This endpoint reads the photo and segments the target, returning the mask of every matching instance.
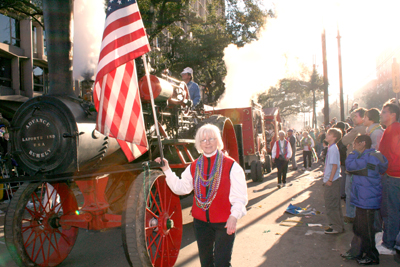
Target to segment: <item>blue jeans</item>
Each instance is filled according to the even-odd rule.
[[[346,183],[346,179],[347,181],[346,176],[347,176],[345,172],[346,170],[345,166],[340,165],[342,166],[340,166],[341,170],[341,174],[340,172],[342,178],[341,180],[340,191],[341,197],[345,197],[346,195],[345,189]]]
[[[316,152],[318,159],[321,157],[320,155],[323,148],[323,147],[322,143],[317,143],[315,148],[316,150]]]
[[[397,246],[400,244],[400,238],[399,234],[400,230],[400,178],[389,177],[386,173],[382,179],[382,196],[381,213],[383,220],[384,224],[383,231],[383,245],[386,247],[391,249],[395,247],[396,243],[396,238],[399,242]]]
[[[394,248],[397,250],[400,250],[400,231],[396,238],[396,244]]]
[[[351,198],[352,180],[352,175],[348,174],[346,174],[345,192],[346,194],[346,216],[350,218],[355,218],[356,208],[355,206],[351,204]]]

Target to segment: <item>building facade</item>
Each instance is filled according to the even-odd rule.
[[[29,18],[25,19],[20,19],[16,16],[0,14],[0,99],[6,96],[16,95],[31,98],[36,95],[47,92],[48,82],[48,68],[46,52],[45,32],[40,24]]]

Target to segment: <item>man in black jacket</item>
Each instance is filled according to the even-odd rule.
[[[290,170],[297,170],[297,165],[295,157],[296,149],[296,139],[293,134],[293,130],[291,129],[288,130],[288,135],[287,139],[289,142],[291,146],[292,150],[292,158],[291,156],[292,169]]]

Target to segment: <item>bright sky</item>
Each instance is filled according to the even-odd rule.
[[[342,0],[331,1],[309,0],[264,0],[265,5],[276,10],[277,19],[270,19],[261,35],[259,40],[239,49],[233,46],[228,47],[225,51],[225,60],[228,70],[226,85],[230,96],[242,94],[241,100],[264,90],[285,76],[298,71],[298,63],[302,62],[311,68],[314,56],[319,74],[323,74],[321,32],[325,27],[326,35],[329,88],[331,97],[330,102],[339,95],[339,78],[337,32],[338,24],[340,30],[342,54],[342,67],[344,92],[351,98],[356,90],[375,77],[376,55],[388,46],[400,44],[397,28],[400,5],[400,1]],[[221,102],[222,106],[231,104],[235,101],[228,96]],[[240,107],[240,103],[235,103]]]

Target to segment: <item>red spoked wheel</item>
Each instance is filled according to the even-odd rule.
[[[177,259],[180,248],[183,230],[182,225],[182,213],[181,209],[180,198],[171,191],[166,183],[164,174],[160,171],[151,170],[148,174],[141,173],[132,184],[128,193],[126,204],[126,208],[123,213],[122,220],[122,236],[125,253],[128,261],[131,266],[160,266],[167,267],[174,266]]]
[[[5,239],[8,250],[14,261],[20,266],[56,266],[62,262],[68,255],[72,249],[78,234],[78,228],[63,226],[59,224],[60,217],[65,214],[73,214],[78,208],[76,199],[71,189],[64,183],[57,183],[53,184],[45,183],[33,183],[35,184],[24,183],[13,196],[7,211],[5,219]]]

